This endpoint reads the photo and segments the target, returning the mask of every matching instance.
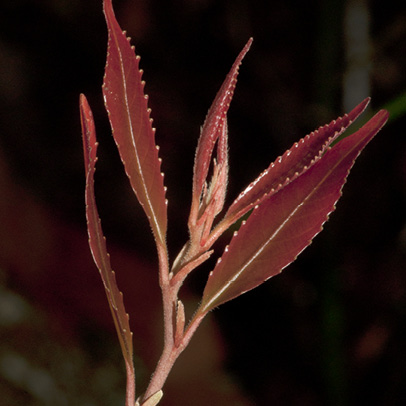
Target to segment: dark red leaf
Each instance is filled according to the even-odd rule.
[[[339,118],[309,134],[296,143],[281,156],[274,161],[266,170],[239,195],[229,208],[225,216],[224,221],[228,227],[251,209],[262,200],[286,185],[305,171],[319,159],[332,142],[338,138],[365,109],[371,99],[367,98],[349,113]]]
[[[94,182],[95,164],[97,160],[97,144],[95,128],[92,112],[84,95],[80,95],[80,108],[83,142],[84,156],[86,175],[86,190],[85,194],[86,202],[86,215],[87,219],[90,249],[101,276],[112,314],[119,339],[122,351],[126,363],[127,371],[129,368],[132,375],[134,377],[132,334],[130,329],[128,313],[126,313],[122,297],[122,293],[118,289],[114,272],[111,268],[110,259],[106,246],[106,241],[102,231],[101,224],[95,200],[94,189]]]
[[[276,274],[293,261],[321,230],[330,213],[335,209],[335,205],[341,194],[341,190],[354,161],[365,146],[376,134],[388,119],[387,111],[380,111],[366,124],[354,134],[346,138],[330,149],[306,171],[277,192],[264,200],[255,208],[250,216],[233,238],[223,255],[210,275],[204,291],[203,298],[199,312],[204,313],[225,302],[230,300],[255,287]]]
[[[144,93],[144,83],[142,79],[142,72],[139,68],[139,57],[135,55],[134,50],[116,20],[110,0],[104,0],[104,9],[108,30],[108,51],[103,88],[105,103],[113,133],[123,163],[133,189],[148,218],[156,240],[160,244],[164,246],[167,227],[167,205],[161,169],[161,162],[158,156],[158,148],[155,143],[155,130],[152,126],[148,104],[148,98]]]
[[[207,177],[212,157],[214,146],[218,138],[222,132],[221,128],[223,125],[234,91],[237,79],[238,70],[242,60],[248,51],[252,43],[253,39],[251,38],[244,47],[236,59],[231,69],[216,96],[209,110],[202,128],[196,152],[194,167],[193,184],[193,193],[191,215],[191,222],[194,223],[197,219],[197,213],[201,196]]]

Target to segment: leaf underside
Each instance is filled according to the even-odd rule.
[[[85,193],[86,203],[86,212],[90,249],[101,276],[119,339],[123,355],[128,368],[134,373],[132,335],[129,323],[129,317],[125,309],[122,294],[118,289],[114,272],[111,267],[110,261],[110,257],[107,251],[105,238],[102,231],[101,224],[95,200],[94,187],[94,180],[97,146],[95,127],[92,112],[84,95],[80,96],[80,108],[86,176],[86,189]]]
[[[161,168],[161,161],[158,155],[158,148],[155,143],[155,130],[152,126],[148,104],[148,97],[144,93],[145,82],[142,81],[142,71],[139,67],[139,57],[135,55],[134,50],[125,34],[121,29],[114,15],[111,0],[105,0],[104,9],[108,30],[108,49],[103,88],[104,99],[115,141],[118,147],[119,153],[132,187],[148,218],[157,243],[164,246],[167,227],[167,203],[165,197],[165,190]]]
[[[321,230],[330,213],[334,210],[349,172],[355,160],[364,147],[376,134],[387,121],[388,115],[386,111],[380,111],[358,131],[327,150],[321,158],[316,160],[300,175],[256,206],[248,219],[234,236],[222,256],[209,276],[198,313],[205,313],[255,287],[280,272],[295,259]]]

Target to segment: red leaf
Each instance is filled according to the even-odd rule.
[[[306,171],[276,193],[266,199],[257,207],[235,235],[223,255],[210,275],[204,291],[203,298],[199,312],[204,313],[225,302],[230,300],[255,287],[276,274],[293,261],[321,230],[330,213],[335,209],[335,205],[341,194],[341,190],[354,161],[365,146],[376,134],[388,119],[387,111],[380,111],[372,119],[353,135],[346,138],[330,149]]]
[[[223,221],[222,227],[227,228],[261,201],[289,183],[294,179],[305,171],[318,160],[333,141],[337,139],[366,108],[371,99],[367,98],[350,112],[313,132],[309,134],[296,143],[281,156],[274,161],[266,170],[239,195],[229,208]]]
[[[200,216],[196,224],[196,228],[193,228],[192,224],[189,224],[190,228],[191,239],[193,240],[194,234],[196,232],[200,241],[200,246],[202,246],[206,243],[211,231],[214,219],[221,211],[224,205],[228,180],[228,132],[227,119],[226,116],[220,129],[221,133],[218,140],[217,156],[217,160],[214,160],[213,174],[209,188],[204,188],[201,205],[199,213]]]
[[[167,226],[167,203],[165,199],[165,190],[161,168],[161,162],[158,156],[158,148],[155,143],[155,130],[152,126],[152,121],[147,102],[148,98],[144,93],[145,82],[142,81],[142,72],[139,68],[139,57],[135,55],[134,50],[116,20],[113,10],[111,0],[104,0],[104,9],[108,30],[108,51],[103,88],[105,103],[113,133],[124,166],[132,187],[148,218],[157,243],[164,245]]]
[[[89,243],[93,258],[99,270],[104,286],[116,328],[127,369],[129,368],[132,375],[134,376],[132,335],[129,323],[129,317],[125,310],[122,295],[117,286],[114,270],[111,269],[110,258],[106,248],[106,240],[103,234],[94,195],[94,180],[97,146],[95,127],[92,112],[84,95],[80,95],[80,107],[86,177],[86,190],[85,194],[86,202],[86,214],[88,226]]]
[[[194,167],[193,184],[193,193],[191,215],[191,222],[193,226],[197,219],[199,204],[202,192],[205,184],[209,169],[214,146],[218,138],[222,132],[222,128],[235,89],[239,67],[244,57],[248,51],[252,43],[253,39],[251,37],[236,59],[231,69],[216,96],[208,112],[202,128],[196,152]]]

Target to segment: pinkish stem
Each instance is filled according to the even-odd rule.
[[[126,388],[126,397],[125,406],[134,406],[135,402],[135,394],[136,390],[135,385],[135,375],[133,365],[132,365],[127,362],[126,363],[126,373],[127,377]]]
[[[187,346],[196,330],[207,313],[198,313],[191,321],[184,334],[179,346],[176,347],[173,339],[170,344],[165,345],[163,352],[147,389],[143,397],[143,402],[160,390],[161,390],[175,362],[179,356]]]

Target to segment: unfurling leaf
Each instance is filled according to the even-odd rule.
[[[181,300],[178,300],[176,313],[176,317],[175,332],[174,341],[175,347],[179,347],[183,338],[184,333],[185,321],[185,311],[184,306]]]
[[[201,209],[199,213],[199,207],[203,191],[207,184],[207,177],[212,157],[213,150],[216,142],[220,137],[218,148],[218,164],[221,165],[220,159],[223,163],[224,170],[226,170],[227,160],[224,156],[227,152],[227,144],[220,138],[227,137],[226,121],[226,117],[236,84],[239,67],[244,57],[248,51],[253,41],[251,37],[236,59],[231,69],[216,96],[208,112],[202,128],[196,152],[194,167],[192,204],[189,222],[189,227],[192,234],[193,228],[198,220],[199,214],[203,214]],[[221,194],[225,195],[225,190]]]
[[[294,260],[321,230],[330,213],[335,209],[335,205],[341,194],[341,190],[354,161],[365,146],[376,134],[388,119],[387,111],[380,111],[371,120],[355,133],[338,143],[312,162],[308,162],[309,168],[299,176],[292,173],[293,180],[256,206],[248,219],[234,236],[209,277],[198,313],[203,314],[217,306],[232,299],[253,288],[275,275]],[[299,160],[304,158],[299,155]]]
[[[131,46],[128,39],[121,29],[114,15],[111,0],[105,0],[104,9],[108,30],[108,51],[103,88],[103,93],[114,138],[131,185],[148,218],[156,240],[161,246],[165,246],[165,238],[167,227],[167,207],[160,160],[158,156],[158,148],[155,143],[155,130],[152,126],[148,104],[148,98],[144,93],[144,83],[142,79],[142,72],[139,67],[139,57],[135,55],[134,50]]]
[[[215,217],[220,213],[223,208],[225,200],[227,187],[229,166],[228,168],[228,135],[227,118],[225,118],[223,124],[219,130],[221,134],[218,139],[218,143],[217,160],[214,158],[213,173],[209,187],[205,186],[202,197],[199,213],[199,217],[195,229],[191,228],[192,239],[193,237],[193,232],[198,230],[200,242],[200,246],[203,247],[209,237]]]
[[[105,238],[102,231],[101,224],[95,200],[94,189],[94,182],[95,164],[97,160],[97,144],[95,128],[92,112],[84,95],[80,95],[80,107],[86,177],[86,189],[85,193],[86,205],[86,212],[90,249],[101,276],[119,339],[124,359],[126,363],[126,367],[132,377],[134,377],[132,336],[130,328],[128,315],[125,310],[122,295],[117,286],[115,274],[111,267],[109,255],[107,251]]]

